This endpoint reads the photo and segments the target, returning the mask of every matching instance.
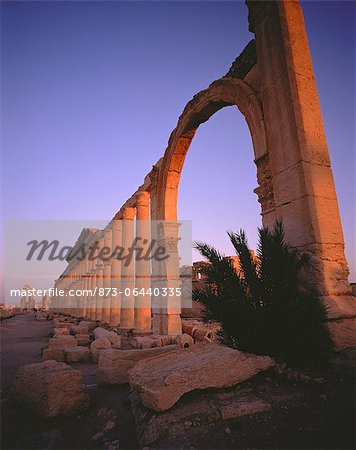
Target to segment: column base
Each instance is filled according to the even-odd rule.
[[[168,335],[175,336],[182,333],[182,325],[181,318],[180,314],[153,314],[153,334],[164,335]]]
[[[151,330],[136,330],[134,329],[133,331],[133,335],[136,336],[143,336],[152,335],[153,333],[153,331]]]

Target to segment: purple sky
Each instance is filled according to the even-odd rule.
[[[2,41],[1,45],[3,210],[5,219],[89,219],[110,219],[141,183],[154,162],[163,155],[169,137],[186,103],[196,93],[227,72],[232,62],[253,36],[248,30],[246,6],[241,2],[56,2],[2,2]],[[180,185],[179,218],[193,221],[193,238],[207,241],[231,254],[225,230],[246,228],[252,248],[256,239],[256,229],[260,224],[259,207],[255,193],[256,179],[251,140],[246,123],[236,108],[229,107],[219,112],[200,128],[188,154]],[[355,223],[355,4],[351,2],[309,2],[302,2],[304,11],[341,212],[349,263],[352,268],[351,281],[356,281],[355,245],[354,237]]]

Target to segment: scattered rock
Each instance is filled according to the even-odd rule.
[[[94,362],[98,362],[100,352],[105,349],[111,349],[111,344],[109,340],[105,338],[99,338],[92,342],[90,346],[90,350],[92,359]]]
[[[92,440],[97,441],[103,438],[104,437],[104,433],[103,432],[100,432],[96,433],[94,436],[93,434]]]
[[[189,348],[193,346],[194,344],[194,339],[188,334],[179,334],[181,335],[177,335],[174,341],[179,347],[184,348]]]
[[[76,339],[72,336],[66,335],[61,335],[63,336],[58,336],[53,338],[49,340],[48,347],[50,349],[57,348],[65,349],[63,348],[71,346],[75,346],[78,344],[77,343]]]
[[[243,396],[234,400],[228,399],[222,402],[219,406],[219,411],[220,409],[222,419],[231,419],[253,414],[269,410],[271,409],[271,404],[264,401],[255,397],[253,394],[249,396]]]
[[[103,430],[104,433],[111,431],[112,429],[116,427],[116,422],[115,422],[111,420],[109,421],[104,425]]]
[[[113,441],[105,443],[105,448],[108,450],[118,450],[119,448],[119,444],[118,440],[114,440],[116,441]]]
[[[76,334],[75,338],[77,342],[78,345],[83,346],[87,346],[89,345],[91,341],[89,335],[87,334]]]
[[[97,415],[98,417],[103,418],[107,417],[108,413],[108,408],[101,408],[97,413]]]
[[[142,405],[140,394],[136,391],[132,391],[130,395],[130,399],[135,421],[138,440],[140,446],[148,445],[170,434],[176,434],[183,435],[189,427],[195,427],[204,426],[215,423],[223,419],[227,420],[234,419],[251,414],[257,414],[270,409],[272,405],[259,398],[253,391],[253,389],[242,389],[238,386],[225,390],[212,391],[208,390],[196,392],[196,395],[182,398],[178,403],[168,410],[163,412],[158,412],[148,409]],[[290,398],[279,398],[275,399],[276,404],[284,403],[286,401],[295,401],[295,395]]]
[[[178,347],[174,345],[175,346],[168,346],[156,348],[143,349],[123,350],[107,349],[101,350],[98,367],[97,378],[99,384],[124,384],[128,382],[128,371],[132,369],[136,365],[138,361],[148,358],[151,358],[161,354],[174,350]]]
[[[104,338],[108,339],[111,344],[112,348],[119,349],[121,348],[121,336],[116,333],[113,331],[109,331],[101,327],[94,328],[94,332],[95,340],[98,340]]]
[[[60,348],[47,348],[49,349],[44,349],[42,355],[42,360],[54,360],[59,362],[63,362],[65,361],[65,357],[64,350]]]
[[[45,417],[53,417],[59,415],[71,415],[87,408],[89,404],[89,398],[84,392],[84,386],[81,372],[73,369],[65,363],[50,360],[39,363],[30,364],[20,367],[16,373],[14,381],[14,392],[17,399],[31,407]]]
[[[80,362],[88,361],[90,358],[90,352],[89,348],[80,346],[76,346],[72,347],[68,347],[64,349],[65,356],[66,360],[67,363]]]
[[[69,328],[67,327],[62,327],[60,328],[54,328],[53,333],[55,338],[56,337],[62,335],[69,335]]]
[[[232,386],[248,379],[260,372],[268,369],[274,365],[274,361],[269,356],[259,356],[240,352],[227,347],[212,344],[208,346],[196,347],[184,350],[180,349],[138,362],[134,368],[129,372],[129,381],[131,388],[139,393],[142,400],[143,405],[156,411],[164,411],[172,407],[180,398],[184,394],[196,389],[219,388]]]
[[[88,332],[92,332],[97,326],[96,322],[90,321],[80,321],[78,325],[79,328],[87,328],[88,330]]]
[[[136,348],[141,349],[146,349],[160,347],[162,346],[162,339],[158,336],[143,336],[141,337],[137,337],[134,339],[136,347]]]

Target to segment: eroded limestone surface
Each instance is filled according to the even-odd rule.
[[[169,346],[142,349],[124,350],[106,349],[101,351],[99,359],[97,378],[99,384],[123,384],[128,382],[128,371],[132,369],[138,362],[144,359],[151,358],[174,350],[178,347],[174,345],[167,345]]]
[[[88,395],[84,391],[84,386],[81,372],[73,369],[65,363],[49,360],[40,363],[28,364],[19,368],[14,379],[14,392],[17,399],[29,406],[45,417],[53,417],[59,415],[70,415],[85,409],[89,403]]]
[[[230,387],[248,379],[260,372],[268,369],[274,365],[274,361],[269,356],[259,356],[240,352],[227,347],[222,347],[218,345],[211,345],[207,346],[197,346],[190,349],[177,350],[158,356],[153,359],[148,359],[138,362],[134,368],[129,372],[129,381],[131,388],[140,394],[143,405],[156,411],[165,411],[172,407],[180,398],[185,393],[198,389]]]

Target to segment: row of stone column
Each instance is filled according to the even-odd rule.
[[[76,261],[75,265],[62,275],[56,282],[56,288],[64,291],[64,296],[57,296],[55,303],[55,310],[66,312],[71,315],[90,319],[99,320],[112,326],[118,326],[123,329],[133,330],[139,334],[151,333],[151,296],[140,296],[135,298],[133,293],[134,288],[147,290],[151,285],[151,270],[150,261],[146,259],[137,260],[133,257],[129,263],[118,259],[109,257],[106,261],[105,258],[91,260],[86,258],[82,261]],[[120,212],[120,217],[111,221],[105,229],[94,233],[90,241],[86,245],[86,251],[97,241],[99,251],[104,247],[113,250],[118,247],[126,249],[131,246],[135,238],[135,234],[141,238],[140,243],[143,254],[150,241],[150,196],[148,192],[144,191],[137,194],[135,207],[124,207]],[[70,296],[68,292],[89,291],[97,295],[90,295]],[[135,231],[135,216],[136,218],[136,234]],[[114,291],[116,295],[111,295]]]

